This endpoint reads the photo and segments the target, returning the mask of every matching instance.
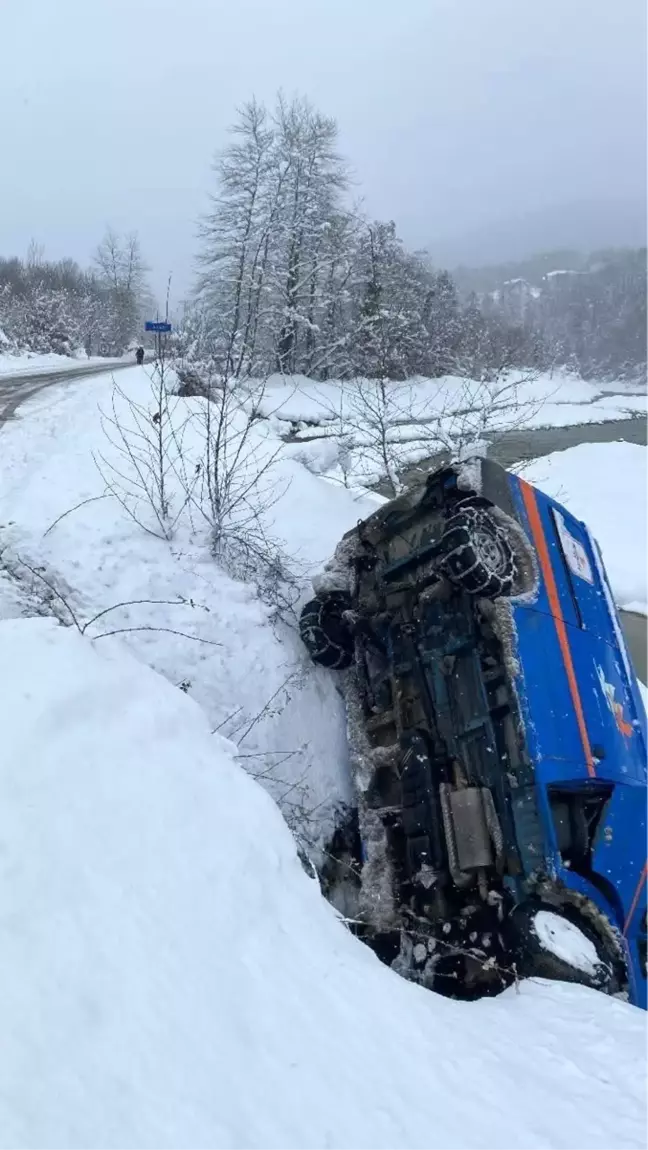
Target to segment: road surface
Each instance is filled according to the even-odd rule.
[[[103,363],[72,364],[64,369],[59,368],[19,371],[10,375],[0,373],[0,427],[8,420],[14,418],[17,410],[20,405],[41,391],[52,386],[74,381],[85,377],[112,372],[135,366],[134,361],[130,359],[126,360],[122,359],[108,359]]]

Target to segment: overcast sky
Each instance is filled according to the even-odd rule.
[[[340,123],[342,149],[351,161],[368,211],[378,217],[395,219],[407,242],[417,246],[542,208],[583,201],[639,201],[645,186],[645,0],[33,0],[0,0],[0,254],[23,254],[33,235],[52,258],[70,254],[85,264],[107,222],[139,232],[158,289],[172,270],[178,295],[191,283],[195,222],[212,182],[210,164],[240,103],[253,95],[271,102],[277,88],[307,96]]]

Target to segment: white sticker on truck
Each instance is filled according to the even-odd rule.
[[[554,508],[554,515],[556,526],[567,565],[572,573],[592,584],[594,583],[593,573],[589,559],[583,545],[568,529],[563,516]]]

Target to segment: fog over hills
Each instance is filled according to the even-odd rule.
[[[477,228],[432,239],[425,245],[435,266],[452,268],[460,266],[476,267],[521,261],[538,252],[565,250],[593,251],[608,248],[646,246],[646,200],[638,197],[632,200],[602,200],[566,203],[532,211],[519,216],[496,219]]]

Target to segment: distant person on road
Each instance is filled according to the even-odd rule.
[[[142,365],[144,360],[144,350],[141,346],[136,349],[136,362],[138,365]]]

